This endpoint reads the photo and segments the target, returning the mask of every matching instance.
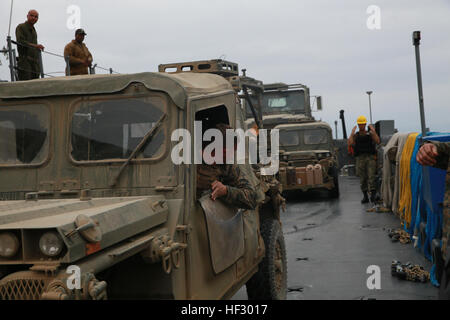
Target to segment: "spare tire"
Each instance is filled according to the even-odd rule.
[[[252,276],[246,284],[248,300],[285,300],[287,292],[287,272],[286,251],[284,239],[281,226],[278,220],[271,218],[266,218],[261,220],[261,234],[264,240],[265,248],[265,256],[259,265],[259,269],[257,273]]]

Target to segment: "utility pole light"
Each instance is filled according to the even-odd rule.
[[[419,47],[420,45],[421,35],[420,31],[414,31],[413,34],[413,44],[415,47],[416,62],[417,76],[418,89],[419,101],[420,114],[421,122],[422,137],[425,137],[427,132],[425,123],[424,102],[422,84],[421,64],[420,61],[420,52]]]
[[[370,119],[370,124],[373,124],[372,119],[371,103],[371,94],[374,92],[370,91],[365,92],[368,94],[369,98],[369,103]]]

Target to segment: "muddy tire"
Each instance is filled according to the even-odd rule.
[[[266,251],[265,257],[259,265],[259,270],[246,284],[248,300],[282,300],[286,299],[287,287],[287,271],[286,252],[284,238],[280,224],[278,220],[271,218],[266,218],[261,221],[261,234],[264,240]]]

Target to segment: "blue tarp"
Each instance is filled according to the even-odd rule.
[[[432,260],[431,244],[433,239],[441,239],[442,235],[442,222],[443,224],[442,208],[439,204],[443,202],[445,190],[445,186],[446,170],[439,169],[427,166],[423,167],[417,164],[414,156],[411,160],[411,165],[415,162],[414,166],[415,170],[420,171],[422,176],[417,178],[418,173],[413,171],[411,167],[411,186],[413,190],[413,181],[416,182],[422,180],[418,186],[414,186],[415,190],[418,190],[418,194],[412,196],[413,202],[417,211],[414,225],[417,232],[421,222],[426,221],[426,239],[424,239],[424,244],[423,251],[426,258]],[[424,140],[433,141],[450,141],[450,134],[445,134],[433,133],[428,135]],[[441,279],[436,279],[435,270],[435,263],[430,272],[431,281],[434,286],[439,286],[438,281]]]

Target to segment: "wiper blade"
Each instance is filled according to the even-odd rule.
[[[167,116],[167,114],[163,114],[159,120],[157,122],[147,133],[136,147],[128,158],[125,163],[123,163],[119,170],[110,187],[114,187],[117,183],[124,169],[128,166],[131,161],[143,148],[154,137],[162,123],[165,119]]]

